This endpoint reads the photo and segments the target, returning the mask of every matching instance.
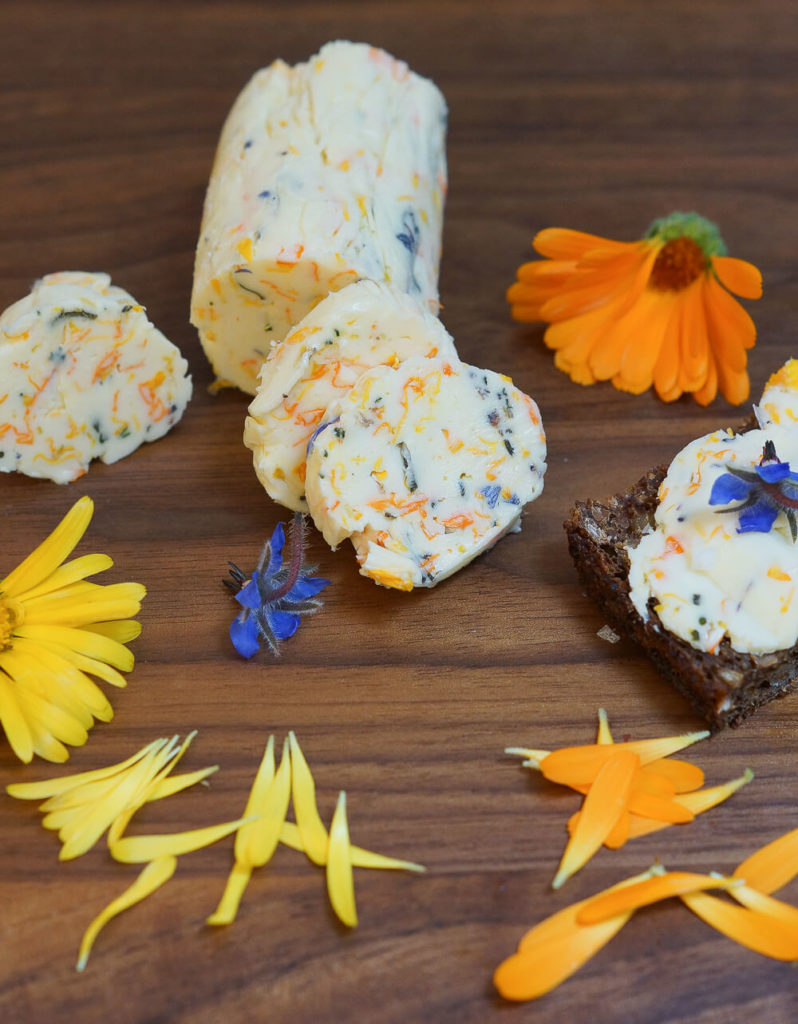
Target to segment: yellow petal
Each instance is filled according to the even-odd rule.
[[[249,881],[253,870],[250,866],[241,864],[236,860],[229,874],[226,886],[216,911],[205,920],[207,924],[217,926],[231,924],[235,919],[240,903]]]
[[[138,637],[141,632],[141,624],[134,620],[117,620],[108,622],[96,622],[81,628],[91,632],[115,641],[121,644],[125,644]]]
[[[714,928],[740,944],[754,951],[778,960],[787,961],[798,960],[798,928],[777,917],[736,905],[702,892],[682,895],[681,898],[694,913]]]
[[[600,745],[612,744],[614,741],[609,726],[607,713],[605,709],[599,707],[598,712],[599,723],[598,727],[596,743]]]
[[[274,736],[270,735],[267,742],[260,764],[252,784],[243,816],[260,816],[269,790],[273,782],[275,773],[274,746]],[[240,830],[236,837],[235,844],[235,855],[237,860],[243,863],[250,840],[251,840],[254,826],[250,825]]]
[[[158,744],[164,744],[166,740],[155,740],[122,762],[102,768],[37,782],[11,784],[6,787],[7,794],[18,799],[38,800],[63,794],[85,783],[117,774],[145,756]]]
[[[84,934],[81,944],[77,966],[78,971],[84,970],[97,936],[106,923],[118,914],[139,902],[155,891],[171,877],[176,869],[177,861],[175,857],[165,857],[147,865],[139,875],[135,882],[119,897],[110,903],[92,922]]]
[[[16,698],[14,685],[7,675],[0,669],[0,721],[9,743],[16,756],[25,763],[29,763],[33,756],[33,739],[30,728],[23,712]]]
[[[427,871],[425,867],[416,863],[383,855],[369,851],[354,845],[350,844],[350,854],[353,867],[388,870],[407,870],[420,873]],[[287,820],[283,825],[280,832],[280,842],[299,852],[306,852],[300,833],[296,824]],[[327,864],[327,851],[325,850],[322,866]]]
[[[293,803],[297,826],[304,851],[312,862],[318,865],[326,864],[328,834],[319,814],[316,801],[314,780],[302,751],[293,731],[289,735],[291,758],[291,782]]]
[[[88,593],[66,594],[59,593],[47,594],[25,604],[25,623],[29,625],[41,624],[80,627],[99,621],[118,619],[127,619],[139,612],[146,590],[142,585],[134,583],[121,583],[97,588]]]
[[[760,848],[738,865],[733,873],[735,877],[744,879],[747,885],[767,894],[773,893],[788,884],[798,873],[798,827]]]
[[[45,580],[28,590],[20,594],[18,599],[26,604],[33,599],[60,589],[65,588],[76,582],[106,570],[113,566],[113,560],[106,554],[88,554],[72,560],[62,565],[47,576]]]
[[[328,893],[332,907],[339,919],[349,927],[355,927],[358,923],[355,899],[348,825],[346,813],[346,800],[345,791],[340,791],[330,828],[326,872]]]
[[[0,583],[0,592],[10,597],[14,597],[42,583],[50,573],[54,572],[69,555],[79,542],[88,526],[93,513],[93,501],[88,497],[82,497],[72,507],[53,532],[10,573]]]
[[[140,863],[168,855],[177,856],[194,851],[214,843],[233,833],[250,819],[242,818],[235,821],[177,833],[153,835],[125,836],[110,844],[110,851],[115,860],[124,863]]]
[[[728,889],[738,884],[734,879],[719,876],[682,872],[667,872],[586,901],[582,905],[576,917],[578,924],[590,925],[662,900],[687,893],[712,889]]]
[[[147,797],[147,802],[159,800],[183,791],[200,782],[218,770],[219,765],[162,779],[155,785]]]
[[[634,775],[639,766],[639,756],[625,749],[625,745],[611,745],[612,756],[605,761],[598,773],[584,801],[578,823],[567,845],[552,885],[556,889],[585,864],[599,848],[626,808]]]
[[[80,628],[72,628],[58,625],[24,624],[17,628],[16,633],[20,636],[36,641],[42,641],[56,647],[68,660],[72,651],[110,664],[121,671],[130,671],[134,663],[134,655],[125,647],[116,641],[92,631]]]
[[[281,761],[265,796],[259,806],[247,807],[248,813],[259,815],[251,828],[246,831],[242,851],[236,850],[236,859],[252,867],[261,867],[271,858],[278,844],[281,826],[285,820],[290,799],[291,785],[289,744],[287,737],[284,742]]]

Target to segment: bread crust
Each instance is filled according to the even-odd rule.
[[[644,532],[654,521],[659,487],[667,472],[666,465],[650,471],[624,494],[617,494],[603,500],[590,500],[576,503],[564,525],[568,538],[569,550],[586,593],[600,607],[612,629],[636,642],[673,687],[685,696],[713,730],[737,726],[759,707],[785,694],[795,686],[798,675],[798,647],[763,655],[752,655],[734,651],[725,637],[714,654],[698,650],[662,626],[654,611],[645,623],[630,600],[628,546],[635,546]]]

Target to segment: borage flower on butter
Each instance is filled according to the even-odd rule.
[[[620,848],[627,840],[649,834],[675,824],[688,824],[697,815],[721,803],[754,777],[750,770],[726,784],[702,789],[705,773],[690,762],[674,759],[672,755],[709,735],[708,731],[614,744],[605,710],[600,708],[597,743],[552,751],[527,748],[507,748],[504,752],[524,757],[524,766],[539,770],[550,781],[569,786],[584,795],[583,807],[568,821],[569,838],[552,886],[558,888],[590,859],[602,845],[612,849]]]
[[[768,439],[765,443],[759,464],[747,471],[731,464],[726,467],[727,471],[716,479],[713,485],[709,500],[710,505],[727,505],[734,501],[743,502],[730,508],[716,510],[721,513],[738,513],[738,532],[769,532],[781,512],[788,522],[793,543],[798,536],[798,524],[795,519],[798,508],[798,474],[791,471],[789,462],[781,462],[777,455],[774,442]]]
[[[761,848],[741,863],[731,876],[666,870],[659,865],[553,914],[523,935],[516,952],[502,962],[494,973],[494,985],[506,1000],[525,1001],[541,997],[567,979],[614,937],[635,912],[662,900],[677,897],[708,924],[745,947],[775,959],[788,962],[798,960],[798,908],[770,896],[798,874],[798,828]],[[717,889],[734,898],[737,904],[709,893]]]
[[[139,583],[95,584],[86,579],[114,565],[111,558],[103,554],[90,554],[66,561],[85,533],[93,514],[93,502],[86,496],[77,501],[54,531],[0,583],[0,721],[15,755],[27,763],[35,754],[49,761],[64,762],[70,756],[65,745],[81,746],[95,720],[110,721],[114,713],[108,700],[89,675],[119,687],[127,685],[122,672],[131,671],[135,658],[124,645],[139,635],[140,625],[130,617],[136,615],[147,590]]]
[[[316,596],[331,581],[312,575],[316,567],[305,564],[305,519],[301,513],[296,513],[289,526],[290,558],[287,564],[282,563],[285,534],[283,523],[278,523],[263,549],[257,568],[249,580],[239,567],[231,563],[230,580],[224,581],[243,609],[231,625],[230,634],[234,647],[243,657],[250,658],[259,650],[261,640],[265,641],[272,653],[278,655],[280,642],[292,636],[298,628],[301,615],[315,612],[323,603]]]
[[[726,255],[726,248],[715,224],[696,214],[676,212],[654,221],[643,239],[629,244],[563,228],[548,228],[536,234],[532,246],[547,259],[523,264],[507,294],[513,317],[520,322],[548,321],[544,342],[555,351],[555,365],[580,385],[608,379],[620,390],[638,394],[653,386],[661,400],[670,401],[690,392],[702,406],[710,403],[719,389],[732,405],[745,401],[749,392],[746,351],[755,344],[756,330],[750,317],[729,292],[751,300],[761,296],[761,275],[754,265]]]

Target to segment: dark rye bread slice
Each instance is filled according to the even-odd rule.
[[[657,668],[674,687],[687,698],[714,730],[738,725],[757,708],[792,690],[798,677],[798,647],[759,656],[735,652],[725,637],[714,655],[698,650],[664,628],[653,609],[645,623],[631,602],[628,578],[629,560],[624,547],[636,545],[645,529],[653,523],[659,487],[667,471],[667,466],[660,466],[647,474],[627,493],[601,500],[577,501],[564,525],[568,538],[569,549],[585,591],[600,607],[612,629],[638,643]]]

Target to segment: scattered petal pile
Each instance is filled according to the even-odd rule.
[[[494,982],[501,995],[508,1000],[525,1001],[544,995],[572,975],[619,931],[637,909],[677,895],[691,910],[716,929],[741,944],[764,955],[784,961],[798,961],[798,908],[770,896],[798,874],[798,828],[771,842],[741,863],[730,877],[666,871],[660,865],[553,914],[524,935],[516,952],[500,964],[494,974]],[[737,902],[708,894],[708,889],[723,890]]]
[[[421,865],[373,853],[351,844],[347,822],[345,793],[341,791],[328,834],[316,806],[315,782],[293,731],[284,742],[280,765],[275,771],[274,736],[270,736],[250,793],[244,816],[234,821],[177,833],[130,836],[123,834],[135,813],[146,803],[168,797],[206,779],[218,766],[177,775],[171,774],[196,734],[192,732],[181,745],[177,736],[155,740],[121,763],[56,779],[8,785],[7,794],[18,799],[42,800],[43,827],[56,831],[61,842],[60,860],[73,859],[89,851],[107,829],[108,848],[113,858],[122,863],[145,863],[145,867],[131,886],[102,910],[86,929],[80,948],[77,970],[84,970],[97,935],[108,921],[155,891],[173,875],[180,855],[203,848],[235,833],[235,862],[217,910],[208,919],[208,924],[219,925],[232,923],[253,869],[268,863],[279,843],[305,853],[314,864],[325,867],[330,902],[339,919],[350,928],[358,925],[352,867],[425,871]],[[292,797],[296,822],[286,820]]]
[[[155,740],[124,761],[107,767],[51,780],[8,785],[7,792],[14,798],[46,801],[38,808],[45,813],[43,827],[57,831],[62,844],[58,859],[65,860],[81,856],[93,846],[108,828],[108,848],[116,860],[128,863],[148,863],[134,883],[95,918],[84,935],[79,954],[78,970],[84,970],[97,934],[110,919],[152,893],[174,874],[177,855],[206,846],[230,834],[242,824],[242,820],[171,835],[125,837],[123,833],[135,812],[146,803],[172,795],[201,781],[217,770],[217,766],[179,775],[170,775],[196,734],[192,732],[181,745],[177,736]]]
[[[754,265],[728,256],[716,225],[694,213],[675,213],[654,221],[643,240],[624,243],[568,229],[550,228],[538,232],[532,245],[546,259],[523,264],[507,294],[513,318],[522,322],[549,322],[543,341],[555,351],[555,365],[581,385],[609,379],[618,389],[637,394],[653,386],[661,399],[668,402],[690,392],[701,405],[710,403],[719,389],[730,403],[739,404],[748,398],[747,350],[755,344],[756,329],[749,315],[729,293],[756,300],[762,294],[761,275]]]
[[[91,554],[66,561],[85,533],[93,514],[93,501],[85,496],[77,501],[54,531],[0,583],[0,721],[16,757],[30,763],[34,754],[53,762],[65,762],[69,755],[66,745],[79,746],[85,743],[95,719],[107,722],[114,716],[109,701],[89,675],[121,688],[127,684],[122,672],[131,671],[135,659],[125,645],[140,633],[140,625],[130,617],[137,615],[146,588],[134,582],[101,586],[86,580],[114,564],[106,554]]]
[[[280,642],[292,636],[298,628],[302,614],[312,613],[322,606],[322,601],[315,596],[330,583],[328,579],[312,576],[316,566],[305,565],[305,517],[300,513],[296,513],[289,527],[290,559],[287,565],[283,565],[283,549],[285,542],[284,523],[278,523],[263,549],[257,568],[249,580],[237,566],[231,563],[230,580],[224,581],[243,609],[231,624],[230,634],[235,650],[244,657],[251,658],[258,650],[263,639],[273,654],[278,655]]]
[[[284,743],[279,767],[275,772],[274,737],[270,736],[245,809],[246,822],[237,832],[234,852],[235,861],[217,909],[208,919],[208,924],[221,925],[232,923],[253,870],[266,864],[271,858],[279,842],[305,853],[314,864],[326,867],[327,885],[330,902],[338,918],[350,928],[358,925],[352,867],[425,871],[422,866],[364,850],[350,843],[344,791],[340,793],[329,831],[325,828],[318,811],[315,794],[315,783],[293,730]],[[288,806],[292,799],[296,823],[287,820]]]
[[[708,730],[676,736],[614,744],[604,709],[600,709],[597,743],[553,751],[524,748],[507,748],[505,752],[525,757],[524,765],[537,769],[550,781],[568,786],[585,795],[583,806],[568,822],[570,837],[553,882],[553,888],[557,889],[587,862],[601,846],[616,850],[629,839],[652,833],[673,824],[683,824],[726,799],[753,778],[751,770],[723,785],[702,789],[705,774],[692,763],[671,758],[672,754],[709,735]]]

